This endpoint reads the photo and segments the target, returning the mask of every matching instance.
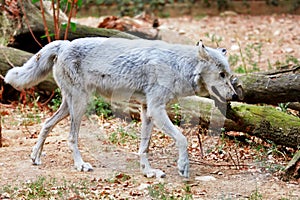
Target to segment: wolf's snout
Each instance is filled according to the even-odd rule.
[[[238,78],[236,77],[232,77],[231,82],[232,85],[236,93],[232,95],[232,99],[233,101],[242,100],[244,99],[244,91],[240,82]]]

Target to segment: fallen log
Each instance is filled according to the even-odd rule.
[[[271,141],[278,145],[282,145],[294,148],[297,148],[300,144],[300,118],[290,114],[280,111],[272,106],[258,106],[254,105],[244,104],[233,102],[228,110],[226,115],[227,119],[231,119],[234,123],[227,126],[227,130],[233,130],[247,133],[254,136],[258,137],[266,141]]]
[[[22,66],[29,58],[33,56],[33,54],[24,51],[9,47],[2,47],[0,45],[0,72],[1,76],[5,76],[5,75],[10,68],[17,66]],[[1,103],[8,103],[12,101],[15,101],[19,99],[19,92],[17,91],[9,85],[3,83],[3,80],[0,81],[0,87],[4,86],[1,92]],[[35,87],[37,92],[43,93],[44,96],[46,94],[45,98],[47,99],[50,95],[57,87],[57,85],[54,80],[51,74],[48,78],[36,86]]]
[[[271,141],[278,145],[281,145],[289,147],[296,148],[300,146],[300,118],[296,116],[280,111],[276,107],[267,105],[262,106],[252,105],[236,102],[231,102],[227,107],[226,118],[219,109],[214,106],[214,101],[210,99],[196,96],[191,96],[179,100],[179,105],[170,104],[168,107],[168,113],[172,121],[180,126],[188,125],[193,127],[198,126],[203,129],[208,130],[208,134],[213,135],[218,135],[223,131],[234,131],[246,133],[252,136],[258,137],[267,142]],[[112,103],[114,109],[114,113],[120,114],[123,118],[130,118],[134,114],[139,112],[139,105],[132,103],[116,104]],[[124,112],[129,114],[125,117],[124,116]]]
[[[239,77],[242,83],[244,91],[244,97],[243,102],[252,104],[259,103],[263,103],[276,105],[279,103],[296,102],[300,102],[300,74],[295,72],[299,71],[300,67],[295,67],[293,73],[279,73],[281,72],[269,74],[268,73],[262,74],[253,74],[243,75]]]

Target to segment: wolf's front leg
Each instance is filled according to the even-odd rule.
[[[161,105],[162,106],[154,106],[150,109],[149,107],[150,114],[153,118],[155,125],[175,140],[179,153],[179,156],[177,164],[179,172],[180,175],[187,178],[189,177],[189,161],[187,147],[188,145],[186,137],[180,132],[178,128],[175,127],[169,118],[165,109],[165,106]]]
[[[152,177],[162,178],[165,177],[165,173],[162,171],[158,169],[155,169],[151,168],[148,158],[148,153],[151,136],[151,134],[153,127],[153,123],[151,118],[147,116],[147,108],[144,104],[142,107],[141,117],[142,121],[141,140],[139,151],[140,159],[140,164],[141,170],[144,175],[149,178]]]

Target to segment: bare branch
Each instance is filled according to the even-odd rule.
[[[20,0],[20,3],[23,14],[24,14],[25,22],[30,32],[30,33],[32,36],[35,42],[42,48],[43,46],[36,38],[31,28],[30,27],[28,19],[26,13],[22,0]]]
[[[51,40],[49,33],[47,22],[45,17],[45,13],[43,4],[43,0],[40,0],[40,7],[43,21],[44,25],[45,32],[47,39],[50,44]]]

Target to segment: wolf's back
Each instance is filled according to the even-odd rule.
[[[4,81],[19,90],[32,87],[32,86],[36,85],[45,79],[52,70],[57,55],[58,55],[69,45],[69,41],[55,41],[48,44],[44,47],[37,53],[33,56],[21,67],[15,67],[9,70],[6,75]]]

